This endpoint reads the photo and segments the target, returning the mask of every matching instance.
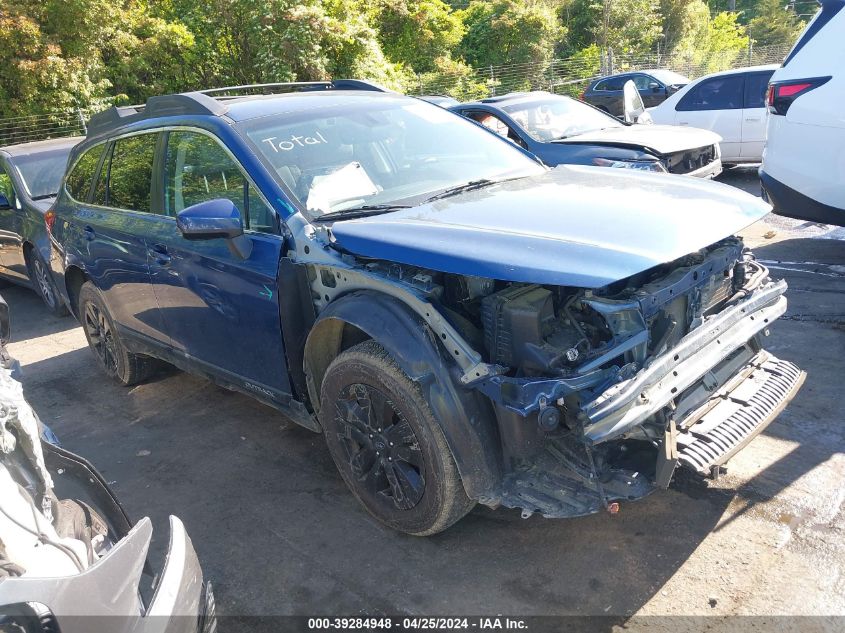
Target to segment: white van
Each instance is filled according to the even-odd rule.
[[[821,0],[822,8],[808,25],[780,68],[773,74],[767,95],[768,115],[768,138],[760,173],[764,194],[777,214],[828,224],[845,225],[845,115],[842,110],[845,99],[845,0]]]

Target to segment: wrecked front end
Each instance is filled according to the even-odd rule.
[[[769,325],[786,311],[785,281],[772,282],[765,267],[743,250],[740,239],[728,238],[698,253],[597,290],[526,286],[521,299],[512,291],[485,300],[485,335],[497,363],[519,358],[518,368],[490,378],[476,385],[494,401],[507,462],[512,466],[501,489],[501,504],[554,518],[592,513],[617,501],[640,498],[658,487],[667,487],[678,465],[705,475],[719,473],[719,468],[764,429],[796,394],[806,375],[797,367],[762,350],[762,339],[769,335]]]
[[[770,324],[786,311],[785,282],[770,280],[767,269],[745,250],[740,239],[731,237],[674,261],[595,289],[502,281],[449,273],[346,256],[352,267],[336,274],[317,267],[310,274],[319,312],[353,286],[381,284],[420,316],[458,367],[460,389],[486,395],[494,413],[501,471],[494,485],[475,497],[484,505],[520,508],[525,516],[537,512],[548,517],[572,517],[618,507],[617,501],[637,499],[669,484],[676,467],[686,467],[704,475],[713,474],[772,421],[799,389],[805,374],[793,364],[778,359],[761,349]]]

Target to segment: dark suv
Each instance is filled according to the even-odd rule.
[[[55,288],[48,265],[51,249],[46,225],[52,219],[48,212],[57,195],[71,148],[80,141],[79,136],[0,147],[0,278],[33,288],[39,295],[48,309],[56,316],[66,316],[67,310]]]
[[[707,475],[742,447],[784,407],[800,386],[804,372],[761,349],[769,323],[785,311],[784,282],[774,282],[732,234],[769,211],[763,202],[730,187],[655,174],[577,166],[549,170],[512,143],[452,112],[357,80],[277,86],[284,94],[239,97],[234,89],[151,98],[143,108],[112,109],[91,120],[88,138],[74,150],[52,227],[57,279],[103,369],[126,385],[145,379],[158,358],[258,398],[323,436],[347,486],[374,516],[395,529],[421,535],[444,530],[478,502],[561,518],[591,513],[667,485],[678,464]]]
[[[628,80],[633,81],[646,107],[654,107],[676,92],[690,81],[687,77],[666,69],[653,69],[612,75],[593,80],[582,94],[581,99],[617,117],[621,117],[624,111],[623,98],[623,87]]]

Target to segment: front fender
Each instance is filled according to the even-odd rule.
[[[481,500],[491,492],[501,477],[500,445],[493,412],[489,402],[475,390],[460,386],[460,369],[446,357],[431,330],[418,316],[396,299],[381,293],[366,290],[352,292],[330,303],[320,315],[309,335],[305,347],[305,368],[312,403],[319,403],[320,386],[329,364],[342,350],[344,331],[348,325],[356,328],[385,348],[410,379],[416,382],[430,405],[451,450],[468,496]]]

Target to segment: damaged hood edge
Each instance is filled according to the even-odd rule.
[[[704,248],[747,227],[767,214],[771,207],[757,198],[726,185],[679,176],[649,174],[604,168],[565,165],[538,176],[510,181],[414,207],[367,218],[335,222],[330,229],[337,245],[352,254],[426,268],[441,272],[486,277],[506,281],[598,288]]]

